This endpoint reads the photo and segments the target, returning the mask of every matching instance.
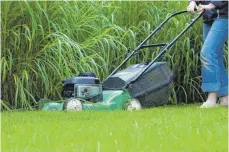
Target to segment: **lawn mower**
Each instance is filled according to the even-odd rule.
[[[38,103],[38,109],[46,111],[58,111],[69,110],[73,111],[92,110],[138,110],[144,108],[149,108],[163,105],[169,103],[169,98],[171,93],[173,81],[173,75],[174,75],[167,62],[156,62],[190,27],[203,15],[200,14],[193,18],[181,33],[168,43],[152,44],[146,46],[146,42],[155,34],[156,34],[169,19],[180,14],[187,13],[187,11],[181,11],[171,15],[166,19],[140,44],[130,53],[128,54],[123,62],[101,83],[94,73],[90,72],[82,72],[76,77],[72,77],[62,81],[63,87],[61,94],[64,100],[57,101],[53,101],[46,99],[41,99]],[[151,47],[161,47],[161,49],[154,59],[147,63],[135,64],[130,66],[125,69],[121,70],[120,69],[130,58],[139,53],[139,50]]]

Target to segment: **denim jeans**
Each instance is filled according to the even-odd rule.
[[[228,75],[226,69],[224,65],[224,45],[228,38],[228,19],[216,19],[212,24],[208,24],[204,23],[203,28],[204,45],[203,45],[200,56],[201,58],[201,63],[202,85],[202,90],[205,92],[217,92],[217,96],[219,97],[223,96],[228,95]]]

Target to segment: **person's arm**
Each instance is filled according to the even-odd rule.
[[[201,5],[201,4],[197,7],[197,11],[200,12],[204,11],[205,10],[210,10],[216,8],[216,6],[211,3],[207,4],[209,5]]]
[[[225,6],[226,5],[228,5],[228,2],[226,1],[211,1],[210,4],[214,5],[216,9],[219,9]]]
[[[219,9],[225,6],[226,5],[228,5],[228,2],[224,1],[212,1],[207,5],[199,5],[198,10],[197,8],[198,12],[201,12],[205,10],[218,9]]]

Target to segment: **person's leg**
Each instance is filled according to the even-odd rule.
[[[217,55],[219,55],[218,59],[219,58],[218,62],[220,74],[220,91],[219,89],[217,96],[218,94],[218,98],[219,97],[227,96],[228,94],[228,76],[224,63],[224,48],[223,46],[220,50],[220,53]]]
[[[209,24],[203,23],[203,42],[204,42],[211,28],[212,24],[210,22]]]
[[[228,76],[224,63],[224,47],[222,47],[221,50],[222,53],[219,54],[219,60],[220,76],[220,85],[221,83],[220,90],[218,92],[218,97],[221,97],[220,101],[220,105],[228,106]]]
[[[218,97],[221,97],[220,104],[223,105],[227,105],[228,107],[228,76],[224,63],[224,46],[222,46],[222,48],[220,50],[219,56],[219,60],[220,76],[220,85],[221,83],[220,90],[218,92]],[[228,34],[228,21],[225,25],[226,27],[227,25],[227,29],[226,30]]]
[[[202,88],[204,92],[208,92],[208,97],[206,101],[202,106],[203,107],[212,107],[216,105],[217,97],[217,93],[222,95],[226,95],[226,90],[225,90],[227,83],[228,80],[227,75],[225,77],[225,69],[224,65],[222,68],[222,65],[223,61],[221,61],[223,58],[223,53],[222,49],[227,39],[228,35],[228,26],[227,19],[217,19],[212,25],[210,29],[210,30],[205,38],[204,44],[201,51],[201,59],[202,67],[201,65],[202,79]]]
[[[224,96],[221,98],[220,105],[224,106],[228,106],[228,95],[227,95],[225,96]]]
[[[203,107],[208,106],[209,108],[209,104],[208,104],[210,100],[210,103],[213,103],[210,105],[214,106],[215,105],[215,101],[217,97],[216,92],[209,92],[208,95],[206,103],[205,101],[204,104],[200,107]],[[205,42],[205,40],[207,37],[212,25],[211,23],[208,24],[204,23],[203,26],[203,42]],[[206,104],[207,102],[207,106]]]

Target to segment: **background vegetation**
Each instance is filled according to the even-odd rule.
[[[6,1],[1,3],[1,104],[7,108],[32,108],[40,98],[46,98],[56,99],[60,97],[61,80],[70,77],[75,76],[82,71],[91,71],[95,72],[101,81],[124,59],[127,49],[133,50],[144,39],[171,13],[186,10],[187,2],[173,2],[161,1],[143,2],[133,1],[125,2],[117,1],[101,2],[89,1],[85,2],[69,1],[58,1],[54,2],[50,1],[30,2],[25,1],[19,2]],[[163,59],[169,62],[175,74],[174,85],[174,89],[171,98],[171,102],[176,103],[180,101],[187,103],[202,102],[205,96],[201,93],[200,86],[200,66],[199,53],[202,43],[202,23],[200,19],[168,52]],[[154,43],[167,42],[176,36],[189,22],[193,16],[186,14],[171,20],[149,43]],[[156,49],[147,49],[131,60],[126,66],[138,62],[145,62],[153,58],[160,49]]]

